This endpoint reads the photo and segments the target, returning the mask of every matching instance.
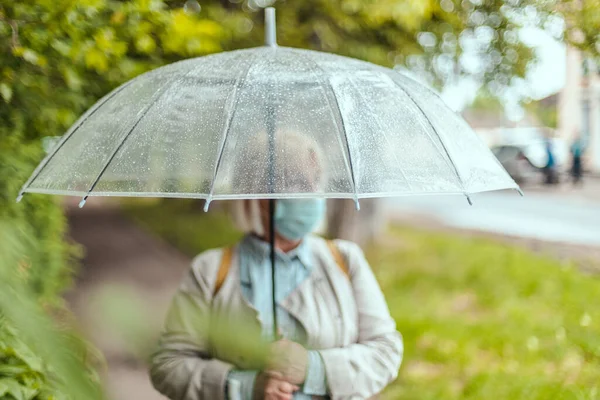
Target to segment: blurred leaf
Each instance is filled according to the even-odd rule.
[[[104,53],[100,49],[92,48],[86,53],[85,58],[85,62],[87,67],[92,68],[96,70],[101,73],[107,71],[108,67],[108,60]]]
[[[142,36],[136,40],[136,47],[138,51],[149,54],[153,52],[156,48],[156,44],[153,38],[149,35],[144,35]]]
[[[0,94],[6,103],[10,103],[13,94],[12,89],[12,88],[5,83],[0,83]]]

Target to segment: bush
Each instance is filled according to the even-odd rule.
[[[20,186],[41,154],[40,146],[22,144],[13,138],[0,138],[0,281],[2,285],[0,292],[0,399],[36,399],[64,398],[67,393],[90,399],[96,398],[99,393],[93,379],[93,374],[84,361],[88,355],[89,348],[66,327],[58,328],[57,323],[65,324],[67,315],[61,295],[71,282],[72,269],[76,247],[65,242],[66,222],[57,199],[46,196],[26,196],[20,204],[14,202]]]

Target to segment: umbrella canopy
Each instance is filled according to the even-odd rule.
[[[354,199],[415,194],[469,194],[483,191],[518,188],[490,151],[460,116],[447,107],[434,91],[400,72],[365,62],[326,53],[274,46],[267,46],[186,60],[151,71],[124,84],[100,100],[73,125],[33,174],[20,193],[29,192],[83,196],[129,196],[201,198],[210,201],[214,199],[314,197],[349,198]],[[311,161],[302,160],[295,143],[309,143],[317,151],[323,178],[318,185],[310,184],[303,171],[294,166]]]

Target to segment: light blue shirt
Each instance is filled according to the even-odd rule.
[[[242,241],[238,249],[240,264],[240,280],[243,294],[247,301],[255,307],[258,312],[262,327],[262,334],[264,339],[272,341],[272,328],[273,324],[272,305],[272,293],[270,251],[270,244],[252,235],[248,235]],[[312,256],[306,243],[311,237],[306,237],[298,247],[287,253],[276,251],[276,291],[275,296],[276,302],[280,304],[289,295],[310,275],[313,265]],[[308,351],[309,359],[306,379],[300,391],[294,395],[294,400],[310,400],[312,395],[326,395],[326,387],[325,368],[321,357],[317,351]],[[239,393],[229,393],[229,398],[237,400],[251,400],[254,382],[258,371],[243,371],[235,370],[229,373],[228,382],[229,389],[239,388]],[[284,309],[279,306],[277,310],[278,329],[284,338],[300,343],[306,343],[306,333],[300,323]]]

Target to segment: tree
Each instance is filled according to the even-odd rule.
[[[600,1],[596,0],[564,0],[559,2],[558,9],[563,17],[565,22],[565,28],[564,37],[568,43],[576,47],[595,58],[600,57]]]
[[[535,116],[542,126],[557,129],[558,115],[557,108],[556,104],[547,104],[542,100],[537,101],[533,101],[525,104],[525,110],[532,115]]]

